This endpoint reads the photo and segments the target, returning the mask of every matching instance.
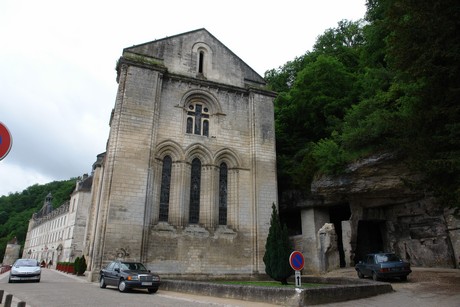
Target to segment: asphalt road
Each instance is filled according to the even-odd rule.
[[[90,307],[95,306],[99,307],[136,306],[176,306],[187,307],[210,306],[229,306],[255,307],[270,306],[266,304],[249,302],[230,299],[226,299],[204,296],[190,295],[179,293],[159,290],[156,294],[150,294],[146,291],[134,291],[126,293],[120,293],[115,287],[108,287],[105,289],[100,289],[98,283],[88,283],[84,277],[78,277],[50,269],[43,269],[40,283],[8,283],[8,273],[0,274],[0,288],[5,291],[3,302],[7,293],[14,296],[12,307],[17,306],[17,302],[24,301],[30,307],[61,307],[65,306],[74,307]]]
[[[359,307],[363,306],[382,307],[405,307],[409,306],[424,307],[460,307],[460,269],[420,268],[412,268],[413,272],[408,277],[408,282],[394,281],[389,281],[395,292],[380,295],[368,298],[339,303],[321,305],[321,306],[348,307]],[[326,276],[341,277],[354,277],[358,278],[356,272],[353,268],[347,268],[328,273]]]
[[[121,293],[115,288],[100,289],[98,283],[90,283],[83,277],[78,277],[49,269],[43,269],[41,283],[8,283],[8,273],[0,275],[0,288],[6,293],[13,294],[14,298],[12,306],[16,306],[20,300],[25,301],[29,307],[95,306],[100,307],[111,306],[179,306],[183,307],[208,306],[215,306],[268,307],[273,305],[236,300],[186,294],[160,290],[155,294],[149,294],[145,291],[135,291],[128,293]],[[414,268],[407,282],[391,281],[394,292],[363,299],[331,304],[326,304],[321,306],[347,307],[364,306],[382,307],[390,306],[394,307],[405,306],[428,307],[434,306],[439,307],[455,307],[460,306],[460,270],[456,269]],[[351,277],[358,278],[354,269],[348,268],[327,273],[326,276],[337,277]]]

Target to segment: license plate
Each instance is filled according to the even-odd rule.
[[[142,282],[142,285],[145,286],[151,286],[152,284],[152,282]]]

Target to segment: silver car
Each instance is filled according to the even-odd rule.
[[[11,283],[15,281],[31,281],[40,282],[41,274],[41,269],[40,265],[38,261],[34,259],[17,259],[11,268],[8,282]]]

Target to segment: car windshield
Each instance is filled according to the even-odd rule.
[[[144,271],[148,271],[142,263],[129,263],[121,262],[121,269],[124,270],[133,270]]]
[[[394,262],[401,261],[399,257],[394,254],[385,254],[383,255],[376,255],[377,262],[379,263],[390,262]]]
[[[25,259],[27,260],[18,260],[15,265],[15,266],[19,266],[34,267],[38,266],[37,261],[35,260],[30,259],[32,260]]]

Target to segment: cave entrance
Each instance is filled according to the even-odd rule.
[[[355,263],[357,263],[365,258],[365,255],[369,253],[380,252],[384,251],[384,244],[382,235],[385,230],[385,220],[361,220],[358,222],[357,241],[355,256]]]
[[[337,246],[339,253],[340,263],[340,267],[346,267],[345,255],[343,246],[342,227],[342,221],[349,221],[351,214],[350,208],[348,203],[344,203],[339,205],[333,206],[329,208],[329,212],[330,222],[334,224],[335,229],[337,237]]]

